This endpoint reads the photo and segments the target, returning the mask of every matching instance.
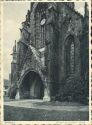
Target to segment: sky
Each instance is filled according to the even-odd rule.
[[[21,23],[25,20],[25,17],[27,13],[27,10],[30,9],[30,2],[4,2],[3,5],[3,67],[4,75],[4,79],[9,79],[9,74],[11,71],[11,67],[12,55],[11,57],[12,50],[14,43],[15,39],[16,40],[18,41],[20,37],[20,32],[19,28],[21,27]],[[81,13],[82,14],[84,14],[84,5],[83,1],[82,3],[77,3],[79,2],[75,3],[75,9]]]

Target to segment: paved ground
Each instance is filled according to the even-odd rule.
[[[87,120],[88,122],[88,106],[83,105],[78,103],[66,102],[44,102],[41,100],[37,100],[37,99],[35,100],[18,100],[14,101],[16,100],[9,101],[4,102],[5,109],[4,114],[5,112],[5,118],[6,122],[8,120],[15,120],[13,121],[20,120],[48,120],[46,121],[51,120],[85,120],[83,121]]]
[[[19,100],[15,101],[5,102],[4,105],[12,106],[17,107],[31,108],[40,109],[54,110],[61,111],[65,111],[63,110],[68,111],[88,111],[88,106],[84,106],[80,104],[76,103],[62,102],[43,102],[43,100],[22,100],[18,101]]]

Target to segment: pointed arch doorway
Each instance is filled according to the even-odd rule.
[[[28,71],[30,72],[26,73],[22,79],[21,84],[19,90],[20,94],[20,98],[25,99],[43,99],[44,93],[44,87],[43,82],[39,74],[33,71]]]

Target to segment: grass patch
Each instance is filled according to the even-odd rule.
[[[68,111],[50,111],[43,109],[38,109],[26,108],[18,107],[8,106],[4,106],[4,120],[7,121],[88,121],[89,117],[87,116],[89,116],[88,111],[70,111],[72,112]]]

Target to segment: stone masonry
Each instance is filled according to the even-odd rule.
[[[39,3],[35,2],[37,3],[31,3],[30,8],[27,13],[25,22],[22,22],[22,28],[20,29],[21,35],[20,39],[19,40],[15,46],[13,50],[13,60],[11,64],[11,74],[12,78],[11,79],[11,83],[17,85],[18,91],[17,89],[17,94],[19,91],[19,97],[23,99],[24,98],[42,99],[47,101],[56,100],[63,101],[65,100],[70,101],[74,101],[87,102],[88,100],[88,85],[89,87],[88,76],[88,21],[89,17],[88,12],[87,3],[85,3],[85,12],[84,16],[74,10],[74,3],[70,2],[66,3],[67,2],[57,3]]]

